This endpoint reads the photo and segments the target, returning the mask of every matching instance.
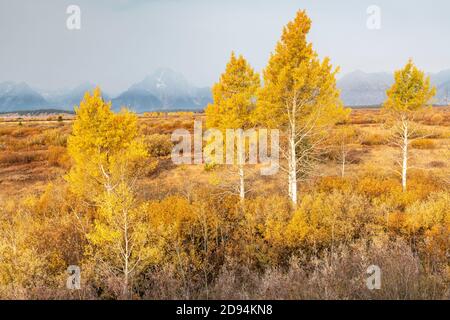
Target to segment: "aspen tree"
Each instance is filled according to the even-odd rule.
[[[136,181],[147,161],[147,149],[139,134],[136,115],[124,109],[116,115],[111,109],[111,104],[103,101],[100,90],[96,89],[93,94],[87,93],[76,112],[72,133],[68,140],[68,151],[73,160],[73,167],[66,177],[71,191],[95,210],[92,229],[86,234],[89,244],[85,252],[102,276],[109,277],[113,276],[121,278],[121,296],[126,299],[130,297],[131,280],[134,274],[138,274],[144,267],[156,259],[157,254],[152,244],[149,228],[149,217],[145,209],[145,205],[138,202],[136,194]]]
[[[401,149],[401,168],[402,186],[404,193],[407,189],[407,178],[409,154],[409,148],[411,141],[417,134],[417,130],[415,126],[414,119],[415,114],[420,111],[429,103],[436,93],[436,89],[431,86],[429,77],[425,76],[424,72],[419,70],[410,59],[403,69],[396,71],[394,75],[395,81],[391,88],[387,92],[387,98],[383,107],[393,116],[397,123],[394,127],[394,143]]]
[[[245,185],[245,179],[246,145],[245,136],[243,136],[242,131],[248,129],[252,126],[252,121],[251,117],[255,106],[256,93],[260,86],[260,81],[259,74],[254,71],[241,54],[238,58],[233,52],[224,72],[221,76],[219,82],[214,85],[213,90],[213,103],[209,105],[206,110],[207,119],[206,124],[208,128],[215,128],[219,130],[224,134],[230,129],[235,130],[237,155],[233,162],[238,165],[239,183],[239,193],[241,200],[244,200],[246,192]],[[234,141],[227,141],[227,143],[234,143]],[[230,145],[226,148],[230,151]]]
[[[335,76],[339,69],[333,69],[327,57],[320,61],[317,54],[313,49],[312,44],[307,41],[307,35],[311,27],[311,21],[305,11],[299,11],[295,19],[287,24],[263,74],[264,85],[258,96],[258,105],[255,114],[264,125],[274,128],[278,128],[283,131],[287,139],[287,144],[284,148],[284,154],[288,163],[287,168],[281,168],[287,172],[289,197],[295,208],[297,204],[297,182],[299,174],[304,174],[306,169],[311,167],[309,161],[312,150],[317,147],[318,138],[326,126],[336,123],[345,112],[339,97],[339,92],[336,88],[336,81]]]

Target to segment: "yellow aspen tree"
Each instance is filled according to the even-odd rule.
[[[124,109],[116,115],[111,109],[111,104],[103,101],[100,89],[96,88],[92,95],[88,91],[79,107],[75,109],[76,113],[76,118],[73,125],[72,133],[68,139],[68,152],[73,161],[73,167],[65,178],[70,184],[71,190],[76,194],[91,199],[103,191],[111,191],[124,179],[132,180],[139,174],[139,170],[147,156],[147,151],[143,140],[139,138],[139,134],[136,115]]]
[[[237,157],[233,162],[238,165],[239,181],[239,193],[241,200],[245,200],[245,173],[244,168],[246,160],[246,142],[242,130],[249,129],[252,125],[252,121],[251,116],[255,106],[257,90],[260,88],[260,79],[259,74],[255,72],[241,54],[238,58],[233,52],[224,72],[221,76],[219,82],[214,85],[212,90],[213,96],[213,103],[209,105],[206,110],[206,124],[208,128],[215,128],[225,134],[228,129],[236,130],[238,136],[236,140]]]
[[[86,255],[96,267],[97,274],[106,278],[117,277],[121,280],[121,291],[116,293],[124,299],[132,298],[133,279],[151,265],[159,261],[160,257],[156,239],[150,228],[152,222],[145,203],[139,203],[136,198],[134,187],[124,180],[111,192],[106,192],[97,198],[96,203],[98,207],[93,229],[87,234],[89,244],[86,250]]]
[[[305,11],[299,11],[295,19],[287,24],[263,74],[263,86],[258,96],[258,104],[255,116],[261,123],[269,127],[281,129],[286,137],[287,142],[282,150],[287,161],[287,167],[282,168],[288,174],[288,187],[289,197],[294,207],[297,205],[297,184],[298,176],[312,169],[311,162],[311,151],[317,148],[319,137],[326,127],[339,121],[345,112],[339,97],[339,92],[336,88],[336,81],[335,77],[338,71],[331,66],[329,58],[325,58],[321,62],[312,46],[307,40],[307,35],[311,27],[311,21]]]
[[[414,116],[426,106],[436,94],[436,89],[430,85],[430,77],[425,76],[424,72],[418,69],[410,59],[403,69],[396,71],[394,75],[395,81],[391,88],[387,92],[387,98],[383,107],[393,116],[397,123],[394,127],[394,143],[401,149],[401,168],[402,186],[404,193],[407,189],[407,177],[409,154],[409,146],[412,140],[417,134],[417,130],[414,123]]]
[[[107,277],[116,276],[122,279],[122,287],[121,294],[123,298],[130,298],[131,277],[157,257],[150,240],[148,216],[136,196],[136,181],[147,159],[147,149],[139,134],[136,115],[124,109],[118,115],[111,111],[111,104],[103,101],[100,90],[96,89],[93,94],[87,93],[76,112],[76,118],[73,125],[73,131],[68,140],[68,151],[73,160],[73,167],[66,177],[72,192],[95,208],[94,225],[86,236],[90,242],[85,255],[90,258],[101,274]]]

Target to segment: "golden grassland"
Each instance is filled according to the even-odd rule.
[[[426,137],[413,143],[408,193],[402,192],[395,159],[398,151],[389,141],[390,131],[380,109],[354,109],[347,123],[357,134],[351,143],[345,177],[340,176],[340,165],[332,151],[323,153],[314,174],[300,183],[300,202],[297,211],[289,211],[284,173],[264,178],[249,167],[247,181],[250,191],[243,210],[231,188],[235,178],[225,167],[196,165],[175,166],[170,160],[170,133],[181,128],[192,130],[195,119],[204,121],[204,114],[184,113],[163,114],[151,113],[139,116],[140,133],[146,137],[153,168],[139,178],[139,195],[141,201],[149,202],[149,213],[159,222],[150,228],[164,240],[157,241],[161,257],[134,278],[132,298],[164,299],[179,298],[216,298],[321,299],[325,298],[448,299],[450,274],[449,260],[450,206],[449,182],[450,174],[450,106],[432,109],[419,119]],[[86,244],[77,226],[76,206],[67,194],[64,177],[72,165],[66,149],[74,117],[65,115],[61,118],[4,118],[0,123],[0,206],[2,243],[0,247],[0,298],[120,298],[119,279],[109,275],[107,280],[100,280],[83,256]],[[84,271],[84,289],[75,293],[65,290],[66,267],[71,264],[81,264]],[[365,267],[380,263],[385,276],[383,290],[372,292],[364,287]],[[12,252],[6,243],[18,245]],[[28,219],[29,225],[14,219]]]
[[[72,164],[65,150],[74,116],[65,114],[62,122],[55,117],[44,117],[4,118],[0,120],[0,197],[19,197],[28,194],[42,192],[47,184],[62,177]],[[354,109],[348,123],[357,130],[358,138],[351,145],[350,156],[355,158],[347,163],[349,176],[354,176],[371,169],[388,174],[396,168],[396,148],[389,143],[390,130],[385,124],[381,109]],[[414,141],[412,146],[414,150],[414,168],[445,178],[450,174],[450,164],[446,154],[450,147],[450,107],[438,107],[419,120],[427,132],[427,138]],[[163,194],[165,189],[182,188],[186,181],[182,177],[193,177],[192,181],[208,182],[217,173],[202,166],[187,166],[179,167],[173,166],[167,156],[160,157],[159,169],[150,176],[141,178],[143,184],[161,184]],[[204,115],[190,112],[178,112],[174,113],[147,113],[139,117],[141,133],[146,136],[165,135],[167,140],[175,129],[187,129],[192,131],[195,120],[205,121]],[[317,165],[321,177],[339,176],[340,165],[331,159],[325,159]],[[284,186],[274,183],[270,192],[283,193]],[[279,180],[275,177],[265,179],[272,181]],[[259,176],[254,179],[265,180]],[[268,185],[264,181],[261,187]],[[261,193],[260,187],[257,193]]]

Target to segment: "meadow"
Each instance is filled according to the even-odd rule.
[[[390,124],[381,109],[354,109],[346,121],[335,126],[322,144],[311,174],[299,180],[299,205],[293,210],[288,199],[284,172],[265,177],[260,175],[254,166],[248,166],[246,175],[247,193],[244,201],[240,201],[236,186],[238,182],[233,166],[195,165],[173,165],[170,156],[173,145],[170,136],[175,129],[193,129],[194,120],[206,121],[205,114],[185,112],[173,113],[147,113],[137,118],[139,137],[143,138],[148,153],[135,185],[136,201],[140,217],[133,239],[146,239],[137,243],[135,268],[128,270],[124,281],[119,254],[112,247],[117,234],[113,232],[100,242],[93,207],[71,191],[67,176],[74,163],[66,148],[74,120],[73,114],[49,117],[2,117],[0,124],[0,299],[121,299],[433,299],[449,299],[450,267],[449,263],[450,233],[450,107],[435,107],[416,119],[423,137],[412,142],[408,190],[403,192],[397,169],[398,148],[392,144]],[[378,264],[382,271],[382,289],[370,290],[366,287],[367,267]],[[66,288],[67,268],[71,265],[81,266],[81,289],[72,291]],[[342,157],[336,141],[343,126],[352,132],[345,144],[345,171],[342,170]]]

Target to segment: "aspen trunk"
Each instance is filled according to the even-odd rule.
[[[239,188],[240,200],[243,201],[245,200],[245,179],[244,166],[243,164],[239,164]]]
[[[297,197],[297,164],[296,157],[295,136],[295,128],[293,128],[294,130],[291,131],[289,139],[289,173],[288,171],[289,179],[289,189],[290,199],[294,207],[296,207],[298,202]]]
[[[289,199],[292,199],[292,188],[291,175],[289,170],[288,175],[288,195]],[[290,159],[289,160],[290,162]]]
[[[124,299],[128,299],[128,288],[129,284],[128,273],[128,261],[127,258],[125,262],[124,275],[123,291],[123,295]]]
[[[409,144],[408,137],[409,134],[408,129],[408,123],[407,121],[403,121],[403,145],[402,149],[403,153],[402,172],[402,184],[403,192],[406,192],[407,188],[407,179],[408,159],[408,142]]]
[[[124,229],[124,250],[123,254],[124,262],[124,266],[123,293],[124,299],[128,299],[129,279],[129,268],[130,248],[128,234],[128,213],[125,209],[123,212],[124,222],[123,231]]]

